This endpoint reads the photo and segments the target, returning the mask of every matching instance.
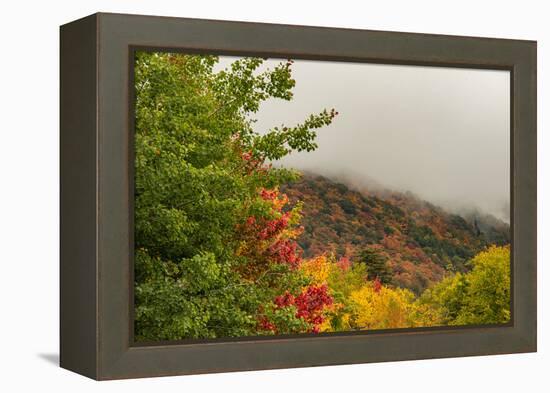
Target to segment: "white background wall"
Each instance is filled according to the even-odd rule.
[[[211,1],[138,0],[32,1],[3,2],[0,18],[1,41],[0,64],[0,185],[0,390],[4,392],[31,391],[111,391],[204,392],[215,391],[262,392],[323,392],[346,391],[377,392],[548,392],[550,355],[547,314],[541,312],[547,304],[548,294],[544,284],[550,282],[549,270],[544,267],[549,229],[549,210],[544,207],[550,195],[547,173],[550,165],[550,142],[545,133],[547,106],[550,90],[546,60],[550,58],[550,38],[545,1],[409,1],[287,1]],[[57,367],[58,339],[58,187],[58,26],[97,11],[132,13],[402,31],[510,38],[537,39],[539,44],[539,157],[539,354],[528,354],[269,371],[107,382],[97,383]]]

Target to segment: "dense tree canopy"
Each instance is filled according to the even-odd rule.
[[[304,257],[297,240],[303,231],[303,204],[309,201],[290,200],[280,187],[299,180],[300,173],[269,164],[293,152],[315,150],[316,131],[330,124],[338,113],[333,109],[306,116],[302,124],[278,126],[261,134],[253,130],[254,116],[263,101],[273,98],[291,101],[295,82],[292,76],[292,60],[283,61],[271,69],[260,58],[242,58],[220,71],[217,56],[138,52],[135,62],[136,123],[135,136],[135,334],[137,341],[169,340],[338,331],[466,324],[502,323],[509,320],[510,274],[508,247],[487,247],[479,233],[472,237],[467,223],[459,216],[452,216],[452,226],[419,225],[418,214],[376,197],[367,198],[353,193],[343,184],[337,184],[327,198],[346,194],[330,204],[337,217],[329,218],[324,204],[317,213],[334,223],[335,233],[346,234],[352,229],[369,241],[364,244],[356,239],[327,251]],[[416,293],[397,284],[407,282],[406,273],[428,264],[428,250],[438,262],[436,278],[443,280],[417,296],[424,286],[415,284]],[[346,223],[355,215],[363,215],[373,226]],[[455,267],[470,266],[456,271],[439,266],[446,262]],[[425,208],[419,212],[426,217],[434,217],[433,210]],[[394,277],[398,268],[404,272],[401,282]],[[458,240],[468,239],[473,244],[466,247]],[[347,255],[353,246],[361,251]]]
[[[420,304],[428,305],[433,309],[437,310],[439,323],[446,325],[491,324],[504,323],[510,321],[510,246],[500,247],[493,246],[474,257],[470,262],[473,268],[470,272],[465,274],[459,273],[448,277],[424,293],[419,300]]]
[[[299,217],[299,207],[284,212],[285,196],[277,193],[277,185],[296,178],[296,173],[267,165],[266,160],[278,159],[294,151],[315,150],[315,130],[331,123],[336,113],[332,110],[309,116],[301,125],[277,127],[262,135],[253,131],[251,114],[257,111],[261,102],[269,98],[291,100],[294,83],[291,74],[291,61],[282,62],[273,69],[262,69],[263,59],[245,58],[233,62],[227,70],[214,72],[218,57],[139,52],[135,62],[136,115],[135,156],[136,338],[144,340],[221,337],[256,334],[258,324],[267,319],[274,319],[280,332],[312,329],[314,324],[303,318],[297,318],[292,308],[265,307],[274,298],[289,291],[298,297],[307,282],[295,269],[298,257],[294,240]]]

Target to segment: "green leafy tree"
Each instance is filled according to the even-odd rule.
[[[510,251],[509,246],[492,246],[485,251],[480,252],[469,262],[473,267],[469,273],[458,273],[445,279],[430,289],[424,292],[417,303],[422,307],[428,306],[438,314],[432,324],[449,325],[492,324],[507,323],[510,319]]]
[[[316,129],[329,125],[336,114],[333,110],[311,115],[302,123],[291,127],[282,125],[260,135],[253,130],[253,116],[262,101],[272,98],[291,100],[295,82],[291,74],[292,61],[282,62],[273,68],[262,70],[263,59],[245,58],[235,61],[226,70],[214,71],[219,59],[213,56],[138,52],[135,61],[136,123],[135,140],[135,336],[141,341],[257,335],[260,323],[270,311],[273,299],[287,291],[298,293],[308,281],[294,268],[298,257],[293,238],[299,217],[299,208],[290,213],[282,211],[283,197],[275,194],[278,185],[298,178],[298,174],[288,170],[272,168],[266,161],[279,159],[294,151],[310,151],[316,148]],[[276,310],[278,318],[284,320],[290,331],[305,330],[311,328],[289,311]]]
[[[386,259],[380,255],[374,250],[370,248],[362,249],[358,254],[357,260],[365,265],[368,277],[373,280],[376,278],[382,283],[386,284],[391,282],[392,277],[392,273],[390,268],[388,267]]]

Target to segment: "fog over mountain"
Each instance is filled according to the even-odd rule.
[[[273,99],[264,103],[256,115],[255,129],[260,133],[282,124],[292,126],[302,121],[311,113],[317,113],[323,109],[335,108],[339,113],[331,126],[321,129],[318,134],[318,150],[308,153],[295,153],[282,160],[280,164],[344,180],[360,187],[383,187],[399,191],[409,191],[424,199],[454,211],[460,212],[477,209],[509,222],[510,164],[510,84],[508,71],[451,68],[328,62],[297,60],[292,68],[295,80],[294,99],[289,102]],[[234,58],[224,57],[219,67],[229,64]],[[278,60],[268,60],[265,65],[271,68]]]

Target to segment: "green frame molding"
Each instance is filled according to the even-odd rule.
[[[537,326],[536,279],[536,196],[537,192],[536,143],[536,42],[532,41],[268,24],[98,13],[62,26],[60,30],[61,77],[60,152],[60,223],[60,363],[62,367],[97,380],[266,369],[529,352],[536,351]],[[133,104],[132,90],[133,54],[136,49],[261,56],[357,62],[496,69],[510,70],[511,79],[511,150],[512,320],[508,325],[404,329],[353,333],[268,337],[248,337],[226,340],[169,342],[152,345],[138,345],[133,342]]]

